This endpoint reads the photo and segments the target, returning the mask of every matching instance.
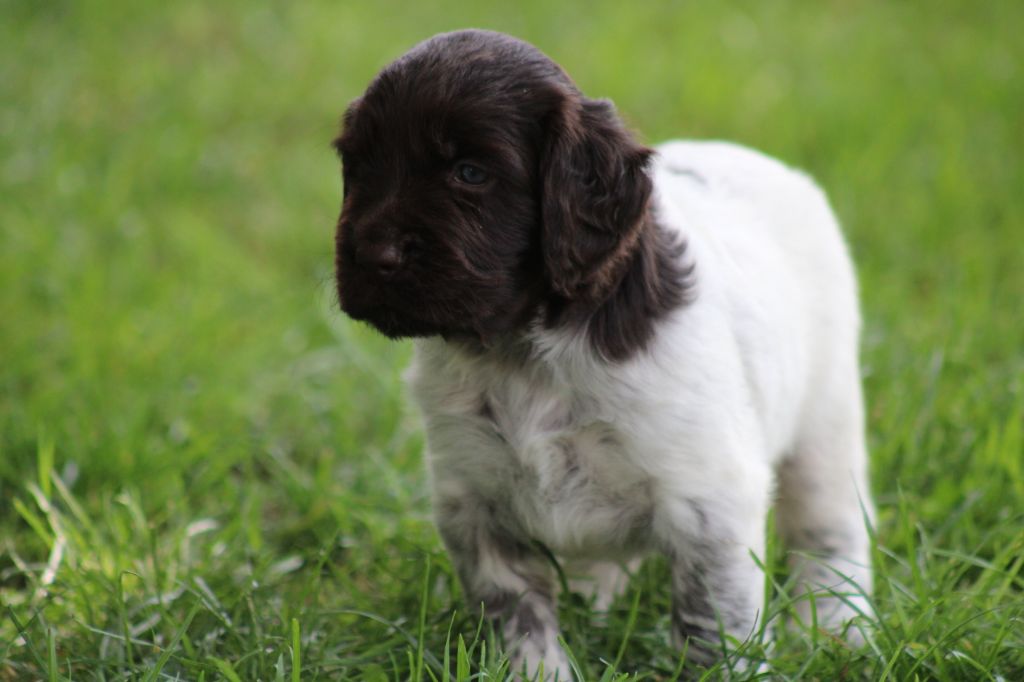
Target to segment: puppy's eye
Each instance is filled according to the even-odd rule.
[[[474,165],[466,163],[461,163],[456,166],[455,173],[457,179],[462,182],[471,185],[479,185],[484,183],[488,177],[486,172]]]

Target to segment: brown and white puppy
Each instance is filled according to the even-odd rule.
[[[336,243],[337,286],[342,309],[391,337],[417,337],[410,383],[425,420],[436,520],[469,602],[499,620],[516,665],[569,679],[568,661],[557,641],[556,584],[544,548],[592,574],[603,604],[622,583],[622,565],[648,552],[661,552],[671,561],[674,635],[699,663],[713,660],[723,633],[743,640],[754,628],[762,605],[762,579],[754,556],[763,555],[766,514],[774,498],[779,527],[806,588],[831,588],[817,603],[819,620],[837,628],[865,606],[871,582],[865,516],[871,509],[866,485],[863,411],[857,359],[858,316],[855,277],[837,225],[823,195],[806,177],[754,152],[723,143],[673,142],[653,151],[634,141],[609,102],[585,98],[561,68],[533,47],[503,34],[471,30],[434,36],[386,67],[349,108],[335,145],[343,161],[344,197]]]

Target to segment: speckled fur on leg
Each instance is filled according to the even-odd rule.
[[[547,558],[530,546],[515,540],[509,533],[499,530],[497,521],[488,506],[464,497],[450,497],[436,501],[435,508],[438,527],[464,590],[467,603],[482,604],[485,616],[498,622],[514,671],[525,671],[530,680],[542,665],[546,679],[571,680],[572,676],[567,657],[557,641],[559,631],[553,572]]]
[[[724,650],[723,634],[742,642],[754,632],[763,609],[763,573],[751,554],[763,555],[763,541],[757,528],[763,524],[764,511],[757,514],[763,523],[735,524],[712,505],[703,502],[699,512],[702,534],[698,536],[677,535],[669,539],[671,547],[665,552],[671,561],[673,605],[672,615],[673,637],[676,645],[687,649],[687,660],[698,665],[708,665],[720,658]]]

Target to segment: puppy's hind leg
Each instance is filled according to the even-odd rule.
[[[836,632],[857,613],[871,613],[865,596],[871,593],[870,539],[865,521],[874,518],[868,487],[864,421],[859,385],[855,382],[844,392],[819,397],[793,453],[781,462],[777,472],[778,484],[776,515],[778,530],[790,554],[789,563],[798,580],[798,595],[814,591],[818,623]],[[809,617],[811,605],[808,599],[800,599],[797,612],[805,619]],[[860,632],[850,630],[846,638],[853,643],[861,642]]]

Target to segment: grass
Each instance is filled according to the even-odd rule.
[[[743,651],[778,679],[1009,680],[1024,678],[1024,112],[1024,6],[1017,2],[621,3],[382,3],[2,2],[0,50],[0,680],[254,679],[455,680],[502,678],[509,671],[479,613],[464,605],[429,517],[418,424],[403,400],[399,373],[410,352],[340,318],[330,289],[332,225],[340,198],[339,169],[327,145],[341,110],[383,64],[434,31],[472,25],[502,29],[530,39],[564,64],[589,94],[611,97],[647,141],[682,135],[736,139],[808,169],[830,192],[859,264],[866,321],[863,352],[878,515],[874,612],[863,619],[868,645],[856,651],[810,626],[785,632],[772,647],[756,636]],[[603,622],[578,598],[563,608],[566,639],[586,679],[671,679],[681,655],[668,645],[666,566],[652,560]],[[771,613],[785,613],[788,603],[777,548],[766,559]]]

